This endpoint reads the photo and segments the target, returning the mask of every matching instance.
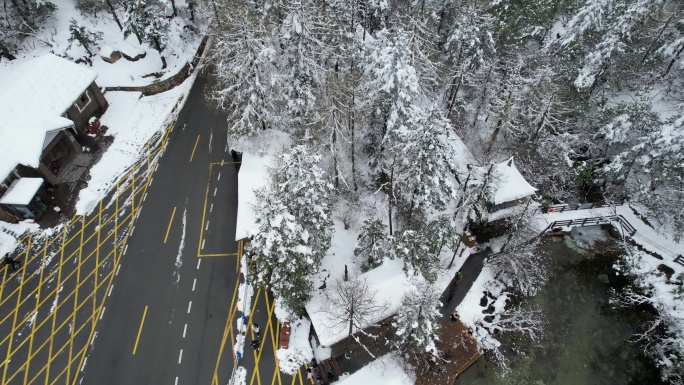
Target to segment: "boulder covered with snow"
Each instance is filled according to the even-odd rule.
[[[100,57],[106,62],[112,64],[119,60],[122,56],[122,55],[121,51],[115,50],[112,47],[108,46],[103,46],[100,50]]]

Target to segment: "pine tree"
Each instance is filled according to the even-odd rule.
[[[249,276],[258,287],[271,288],[283,301],[293,314],[300,314],[304,304],[309,299],[312,287],[311,276],[318,271],[322,258],[330,246],[333,229],[329,197],[332,187],[318,166],[320,155],[311,155],[307,146],[302,145],[294,147],[279,157],[278,166],[271,175],[271,188],[257,191],[255,214],[259,230],[245,252],[251,260]]]
[[[441,315],[439,310],[442,305],[439,299],[440,295],[433,285],[423,281],[416,283],[416,288],[405,294],[403,298],[393,325],[396,329],[396,344],[400,351],[416,360],[421,360],[427,352],[433,359],[438,357],[438,351],[435,344],[438,339]]]
[[[404,261],[403,269],[407,276],[411,273],[415,276],[420,275],[429,282],[433,282],[437,279],[437,275],[439,271],[439,255],[436,253],[437,249],[434,238],[432,238],[422,230],[415,230],[405,229],[396,233],[392,248],[392,254]]]
[[[278,167],[273,170],[272,175],[274,194],[287,207],[289,212],[293,215],[297,223],[301,225],[312,251],[312,264],[318,267],[321,259],[330,246],[333,229],[331,206],[331,195],[333,187],[319,166],[321,156],[316,154],[306,145],[297,145],[279,157]]]
[[[287,13],[281,25],[279,40],[282,50],[280,69],[282,73],[281,83],[286,97],[286,110],[288,111],[289,121],[286,128],[300,136],[306,136],[310,125],[320,121],[316,109],[317,90],[325,83],[326,74],[321,62],[325,60],[327,47],[321,41],[317,35],[322,32],[322,27],[317,19],[317,7],[309,0],[298,0],[291,3],[287,2],[283,10]]]
[[[361,265],[361,270],[365,272],[380,265],[385,257],[390,257],[390,241],[387,230],[387,226],[383,224],[380,220],[365,220],[357,238],[357,243],[354,252],[354,256],[365,258]]]
[[[84,26],[78,24],[78,23],[75,19],[71,19],[69,27],[70,36],[68,39],[69,47],[76,41],[85,49],[89,56],[93,56],[91,49],[98,41],[102,39],[102,32],[91,32],[87,30]]]
[[[315,263],[312,249],[309,243],[309,237],[306,232],[272,190],[262,189],[256,191],[257,203],[255,209],[256,223],[259,229],[250,242],[245,246],[245,253],[250,262],[248,271],[249,279],[258,287],[272,289],[293,314],[300,314],[304,303],[309,299],[312,286],[310,275],[316,272],[320,263]]]
[[[123,23],[123,31],[125,38],[134,33],[140,43],[145,42],[149,43],[159,52],[162,63],[162,69],[167,68],[166,60],[162,53],[168,43],[169,23],[165,16],[165,5],[154,0],[129,0],[126,5]]]
[[[450,124],[440,113],[441,112],[434,106],[428,109],[416,111],[415,115],[410,117],[406,129],[397,130],[391,152],[399,155],[396,162],[392,189],[408,214],[408,220],[411,221],[414,211],[421,217],[431,212],[444,210],[447,204],[455,198],[455,188],[452,174],[455,168],[452,149],[446,145],[445,140],[451,137],[453,130]]]
[[[279,126],[283,97],[275,79],[277,73],[275,65],[278,52],[271,39],[264,19],[249,6],[237,6],[230,9],[222,9],[221,18],[225,21],[217,28],[215,41],[211,48],[209,59],[214,65],[217,82],[213,95],[220,108],[228,112],[228,134],[239,138],[258,135],[260,131]]]

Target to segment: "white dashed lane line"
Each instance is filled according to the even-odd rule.
[[[191,311],[192,301],[189,301],[187,313],[189,314]]]
[[[198,258],[198,260],[197,264],[196,269],[199,269],[201,263],[201,259]]]
[[[193,282],[192,291],[194,292],[195,290],[197,279],[195,278]]]
[[[186,336],[187,328],[187,324],[184,325],[183,338],[187,337]]]
[[[178,362],[178,364],[181,364],[182,360],[183,353],[183,349],[180,349],[179,357]]]

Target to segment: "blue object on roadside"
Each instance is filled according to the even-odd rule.
[[[242,356],[241,352],[239,351],[236,352],[236,357],[238,361],[241,360]]]

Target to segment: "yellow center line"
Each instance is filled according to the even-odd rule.
[[[146,306],[143,314],[139,329],[137,336],[132,354],[135,355],[136,353],[138,344],[143,327],[146,315],[148,308],[148,306]]]
[[[194,157],[194,154],[198,145],[200,139],[200,135],[197,136],[196,142],[193,148],[189,162],[193,162],[192,161]]]
[[[168,238],[169,233],[172,226],[173,221],[177,207],[174,207],[172,213],[167,229],[167,231],[164,239],[164,243],[166,243]]]

